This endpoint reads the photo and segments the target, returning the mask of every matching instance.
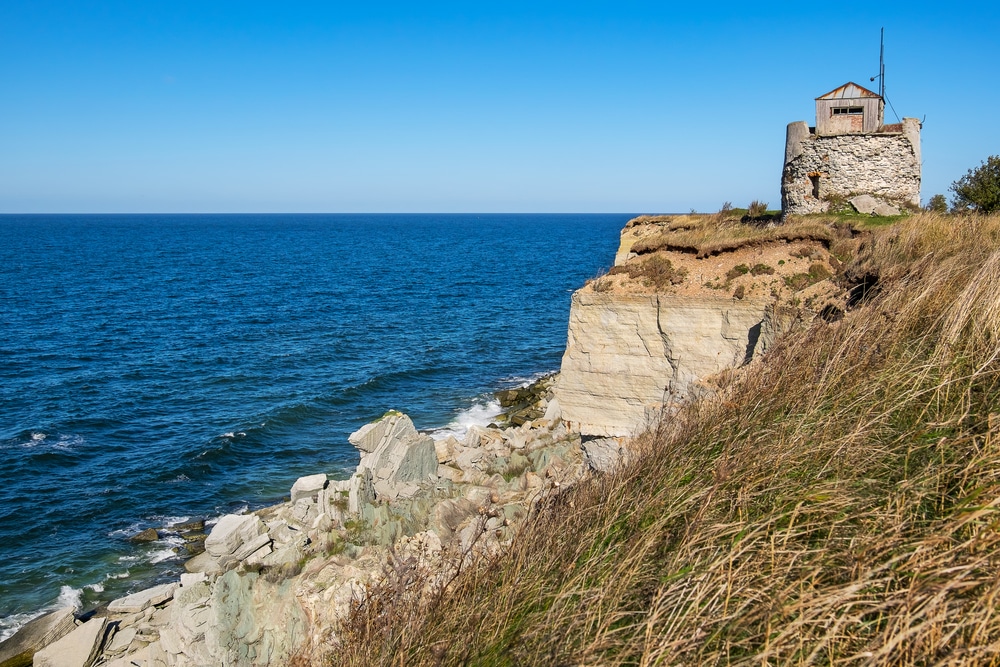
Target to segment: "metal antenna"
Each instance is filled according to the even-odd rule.
[[[885,94],[885,87],[884,74],[885,70],[884,59],[884,27],[882,27],[880,31],[880,75],[879,73],[880,81],[880,95],[884,100]]]
[[[885,98],[885,92],[884,73],[885,69],[884,60],[884,26],[880,32],[880,70],[877,76],[870,77],[870,81],[874,82],[878,78],[880,82],[880,88],[879,93],[880,97]]]

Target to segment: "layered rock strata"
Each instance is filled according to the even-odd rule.
[[[768,343],[760,337],[768,311],[768,302],[737,301],[731,298],[698,298],[651,294],[594,293],[581,291],[573,294],[567,344],[555,393],[563,418],[571,428],[585,435],[608,436],[631,436],[647,427],[665,405],[687,397],[698,380],[749,361]]]

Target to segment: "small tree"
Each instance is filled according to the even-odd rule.
[[[953,183],[950,189],[955,195],[955,208],[961,210],[970,207],[981,213],[988,213],[993,211],[1000,210],[1000,156],[990,156],[977,168],[969,170],[967,174]]]
[[[939,213],[947,213],[948,208],[947,200],[943,194],[935,194],[930,199],[925,210],[932,212]]]

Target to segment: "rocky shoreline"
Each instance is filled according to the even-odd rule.
[[[349,436],[361,457],[355,473],[347,480],[329,480],[325,474],[302,477],[292,484],[289,501],[245,514],[223,516],[206,536],[203,521],[173,527],[193,554],[178,581],[145,589],[78,616],[70,606],[32,620],[0,646],[0,667],[27,665],[97,667],[237,665],[263,665],[316,662],[336,647],[338,625],[369,586],[382,578],[390,561],[403,559],[445,573],[481,553],[493,551],[512,539],[517,524],[527,519],[539,501],[595,471],[611,469],[623,451],[621,439],[581,440],[580,435],[566,428],[552,390],[557,376],[549,375],[525,387],[497,392],[504,413],[487,428],[472,426],[461,441],[451,435],[438,440],[419,432],[407,415],[393,410]]]
[[[682,402],[707,393],[734,368],[757,360],[779,335],[815,317],[834,318],[846,308],[847,288],[834,280],[839,259],[856,251],[860,240],[850,226],[805,221],[759,230],[720,215],[638,217],[624,228],[614,268],[573,294],[567,344],[559,374],[496,395],[505,413],[487,428],[472,426],[461,439],[422,434],[405,414],[392,410],[348,437],[361,455],[355,472],[346,480],[331,480],[324,474],[302,477],[292,485],[288,501],[252,512],[223,516],[206,536],[195,523],[178,532],[193,555],[179,580],[135,593],[79,618],[65,608],[31,622],[0,646],[0,667],[28,665],[91,667],[323,664],[338,645],[338,634],[351,609],[393,574],[411,567],[430,575],[421,579],[442,592],[465,563],[503,548],[544,501],[591,474],[612,471],[627,453],[628,440]]]

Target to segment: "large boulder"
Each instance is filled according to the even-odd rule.
[[[108,619],[96,616],[57,641],[35,653],[32,663],[34,667],[90,667],[94,661],[103,643],[105,626]]]
[[[401,494],[412,495],[415,483],[426,482],[436,477],[438,460],[433,437],[419,434],[408,416],[392,410],[376,422],[366,425],[350,436],[348,440],[362,451],[362,457],[355,477],[359,483],[352,485],[353,496],[357,497],[362,488],[373,488],[376,496],[392,499]],[[356,511],[357,499],[352,501],[352,511]],[[369,486],[368,473],[371,480]]]
[[[327,483],[327,475],[322,473],[299,478],[293,485],[290,492],[290,499],[293,504],[300,499],[305,498],[310,498],[316,495],[326,487]]]
[[[0,667],[24,667],[32,664],[33,655],[39,650],[70,633],[75,627],[75,608],[66,607],[29,621],[12,636],[0,644]]]
[[[245,515],[231,515],[224,515],[215,526],[205,541],[205,549],[212,557],[219,558],[233,554],[239,547],[266,532],[266,527],[257,515],[253,514]]]

